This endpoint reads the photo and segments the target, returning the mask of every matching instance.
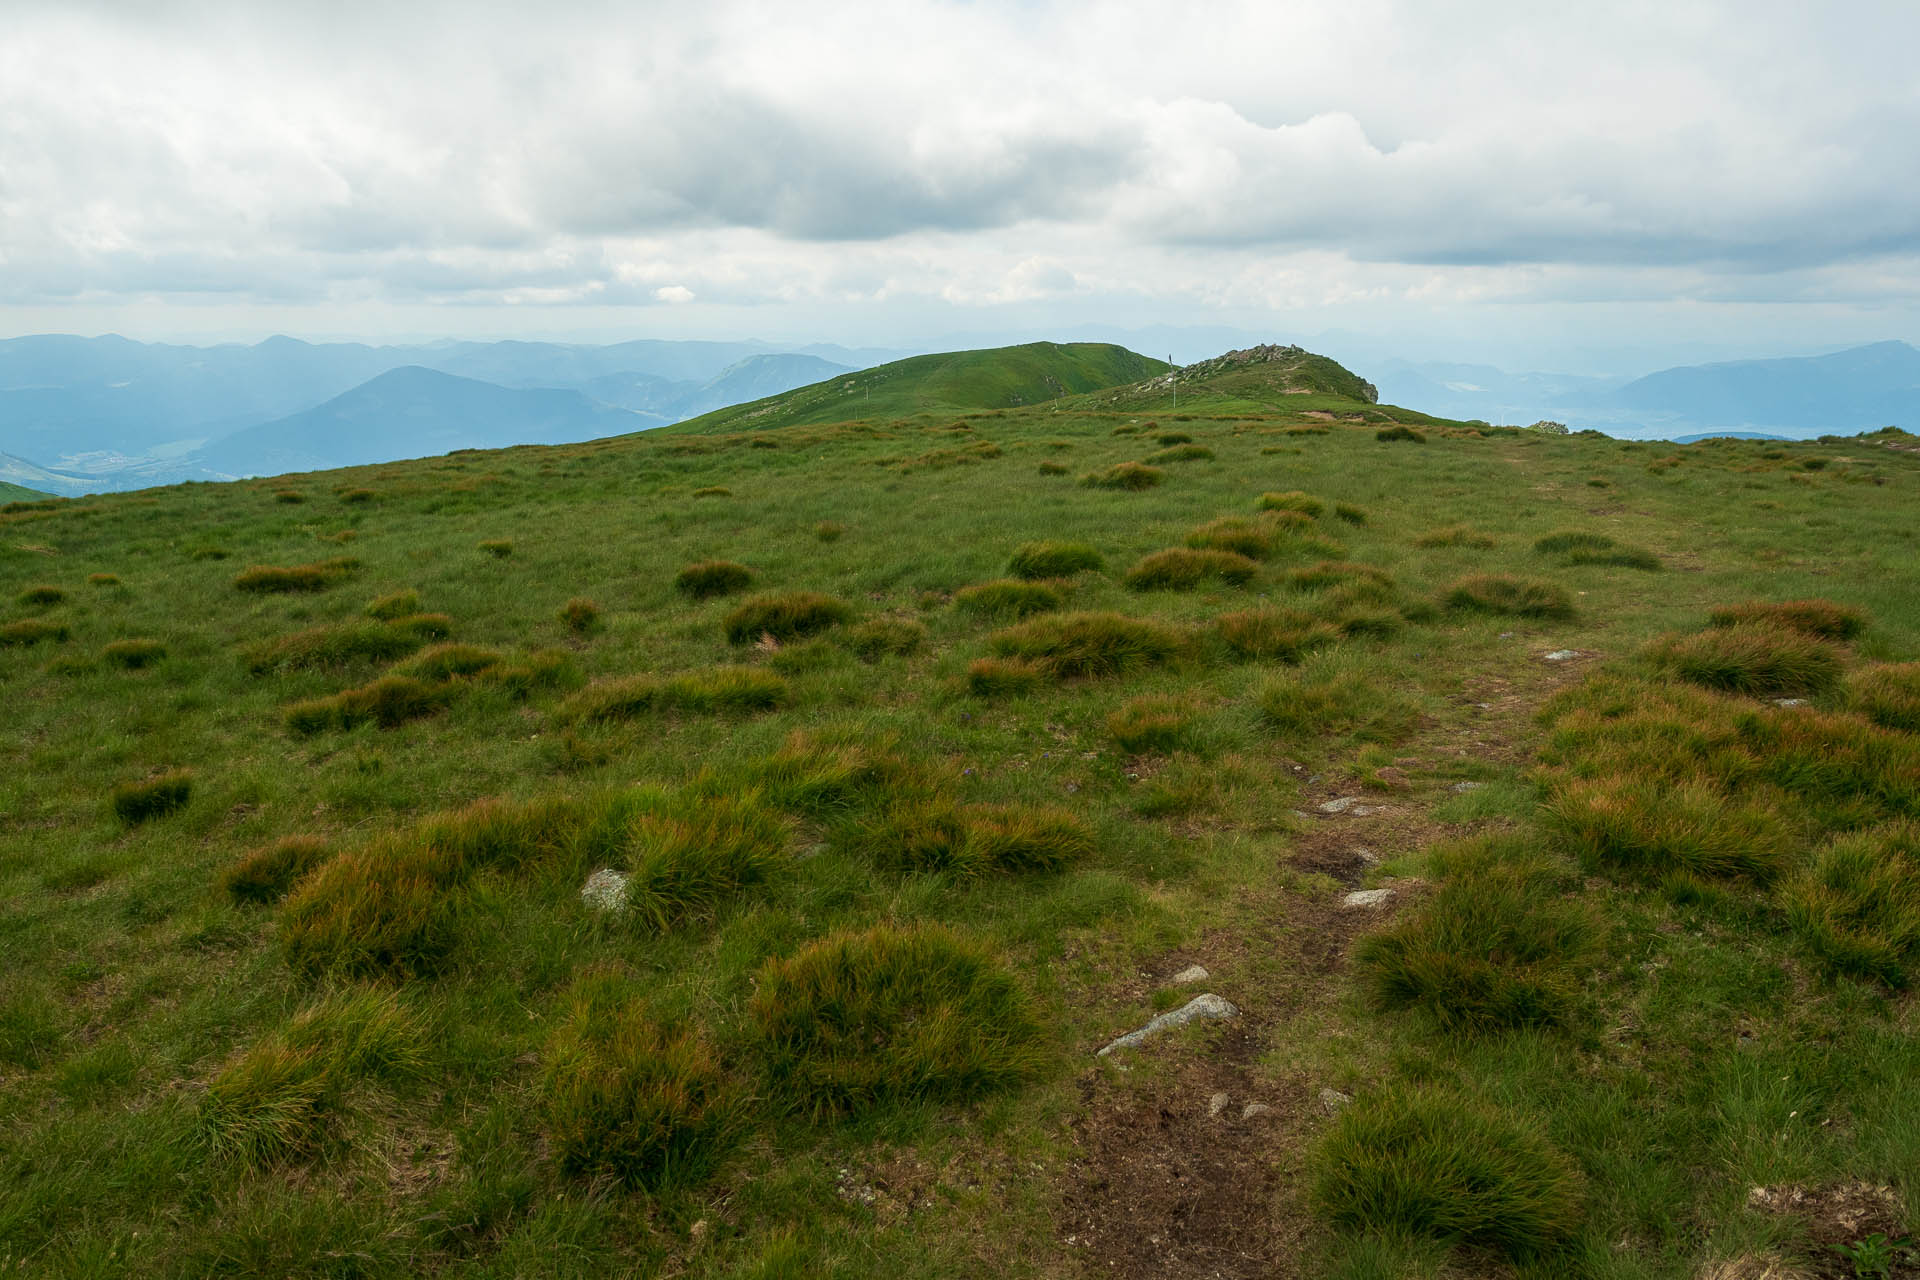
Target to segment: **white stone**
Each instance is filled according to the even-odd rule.
[[[1206,980],[1210,976],[1209,971],[1200,965],[1196,964],[1188,967],[1173,976],[1170,981],[1175,985],[1186,985]]]
[[[1348,811],[1354,817],[1367,817],[1391,811],[1390,806],[1362,804],[1357,804]]]
[[[1098,1051],[1097,1056],[1108,1057],[1115,1049],[1137,1047],[1165,1031],[1199,1020],[1225,1020],[1238,1016],[1239,1008],[1216,994],[1206,993],[1196,997],[1181,1008],[1155,1017],[1142,1027],[1116,1039]]]
[[[1228,1093],[1224,1091],[1213,1093],[1209,1101],[1208,1112],[1210,1117],[1217,1118],[1226,1110],[1230,1103],[1230,1098]]]
[[[1452,785],[1450,789],[1456,793],[1464,793],[1479,789],[1486,784],[1476,781],[1462,781]]]
[[[1385,904],[1393,895],[1393,890],[1389,888],[1377,888],[1368,890],[1358,890],[1347,893],[1342,900],[1343,906],[1349,908],[1370,908]]]
[[[1775,700],[1775,705],[1780,707],[1787,708],[1797,707],[1806,705],[1806,700],[1799,698],[1786,698]]]
[[[1548,661],[1559,662],[1570,660],[1581,656],[1580,651],[1569,649],[1563,649],[1546,653],[1543,658]]]
[[[585,882],[580,892],[581,900],[588,908],[598,911],[618,914],[627,908],[628,878],[623,872],[609,868],[603,868],[592,873]]]
[[[1358,797],[1344,796],[1324,802],[1317,806],[1320,812],[1328,814],[1338,814],[1345,813],[1357,803]]]

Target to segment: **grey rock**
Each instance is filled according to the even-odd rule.
[[[1807,705],[1806,700],[1801,698],[1785,698],[1775,700],[1775,705],[1781,707],[1786,708],[1797,707]]]
[[[1378,864],[1382,859],[1378,852],[1367,846],[1353,846],[1351,852],[1357,859],[1369,864]]]
[[[1224,1091],[1213,1093],[1209,1101],[1208,1112],[1210,1117],[1217,1118],[1226,1110],[1230,1102],[1229,1094]]]
[[[1486,784],[1476,781],[1461,781],[1452,785],[1450,790],[1456,793],[1466,793],[1479,789]]]
[[[1377,888],[1368,890],[1358,890],[1347,893],[1342,900],[1342,906],[1349,908],[1370,908],[1383,905],[1393,896],[1393,890],[1389,888]]]
[[[1242,1107],[1241,1116],[1242,1120],[1248,1120],[1273,1113],[1274,1108],[1268,1104],[1256,1102],[1251,1102]]]
[[[1546,661],[1559,662],[1570,660],[1582,656],[1579,650],[1563,649],[1549,652],[1543,655]]]
[[[1347,812],[1358,802],[1358,797],[1343,796],[1322,803],[1316,807],[1321,813],[1330,814],[1339,814]]]
[[[1098,1051],[1096,1056],[1108,1057],[1115,1049],[1137,1047],[1168,1030],[1202,1020],[1227,1020],[1239,1015],[1238,1007],[1216,994],[1206,993],[1196,997],[1180,1008],[1155,1017],[1142,1027],[1119,1037]]]
[[[624,911],[628,904],[628,877],[616,869],[602,868],[592,873],[585,882],[580,892],[582,902],[590,909],[601,912],[616,914]]]
[[[1171,983],[1175,985],[1186,985],[1207,980],[1210,975],[1208,970],[1201,965],[1195,964],[1182,970],[1170,979]]]
[[[1360,817],[1367,817],[1391,811],[1391,807],[1383,805],[1356,804],[1348,811],[1351,816]]]
[[[1318,1098],[1323,1110],[1330,1115],[1334,1114],[1353,1101],[1352,1096],[1329,1087],[1324,1087],[1319,1091]]]

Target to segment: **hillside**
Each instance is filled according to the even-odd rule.
[[[443,454],[457,449],[498,448],[524,443],[568,443],[625,433],[658,424],[666,419],[597,403],[574,390],[512,389],[412,366],[387,372],[312,409],[233,434],[196,453],[196,465],[232,476],[268,475]]]
[[[1090,381],[1140,357],[1046,347],[926,363],[872,392],[914,409],[807,424],[804,403],[736,421],[227,484],[181,485],[0,513],[0,1271],[40,1277],[598,1277],[1284,1280],[1573,1276],[1737,1280],[1843,1277],[1920,1227],[1920,1056],[1913,1052],[1920,938],[1920,570],[1913,546],[1920,440],[1894,432],[1817,444],[1719,439],[1684,448],[1392,417],[1329,369],[1292,357],[1217,365],[1144,414],[1084,392],[1011,408],[954,405],[1068,383],[1063,351]],[[373,411],[324,429],[378,431]]]
[[[1298,347],[1270,344],[1234,351],[1126,386],[1117,386],[1082,397],[1078,404],[1090,409],[1112,412],[1171,412],[1178,408],[1209,413],[1264,412],[1317,413],[1359,421],[1384,422],[1434,422],[1429,416],[1409,410],[1377,407],[1378,394],[1374,386],[1334,361]]]
[[[1139,380],[1167,368],[1167,364],[1106,343],[1059,344],[1040,342],[1011,347],[928,355],[896,361],[792,391],[709,413],[684,424],[679,430],[702,433],[836,422],[850,419],[1027,406]]]
[[[28,501],[41,499],[52,496],[44,492],[0,480],[0,501]]]

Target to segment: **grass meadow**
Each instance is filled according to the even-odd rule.
[[[703,435],[698,425],[583,445],[463,454],[327,474],[5,506],[0,548],[0,1276],[937,1276],[1135,1274],[1685,1277],[1843,1274],[1822,1220],[1755,1207],[1753,1188],[1883,1187],[1889,1239],[1909,1230],[1920,1189],[1920,710],[1920,458],[1901,437],[1674,446],[1470,428],[1318,395],[1281,407],[1183,394],[1180,412],[1095,394],[1033,407]],[[1067,1225],[1125,1179],[1092,1156],[1099,1117],[1138,1103],[1205,1118],[1189,1074],[1232,1050],[1238,1088],[1280,1101],[1266,1128],[1234,1130],[1259,1178],[1237,1182],[1259,1267],[1184,1269]],[[1196,958],[1246,1019],[1096,1062],[1093,1050],[1177,1000],[1165,977]],[[1394,887],[1388,911],[1342,910],[1346,891]],[[1342,794],[1386,806],[1373,819],[1320,809]],[[580,891],[601,870],[620,886],[597,908]],[[1323,1085],[1354,1099],[1333,1115],[1312,1099]]]

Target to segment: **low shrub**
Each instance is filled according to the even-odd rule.
[[[887,1103],[968,1100],[1022,1083],[1037,1074],[1042,1060],[1042,1032],[1026,994],[983,945],[939,925],[880,925],[862,933],[831,935],[761,967],[751,1007],[775,1105],[812,1115],[852,1112]]]
[[[1439,890],[1385,930],[1361,939],[1354,962],[1371,1003],[1383,1011],[1417,1008],[1429,1013],[1441,1028],[1479,1032],[1563,1024],[1573,1008],[1602,930],[1594,910],[1567,893],[1566,877],[1519,840],[1481,840],[1434,854],[1434,871],[1445,878]]]
[[[1185,543],[1190,548],[1228,552],[1255,560],[1265,560],[1273,551],[1274,531],[1273,524],[1240,517],[1221,517],[1193,529],[1186,536]]]
[[[1023,658],[1005,658],[983,657],[970,663],[967,670],[967,682],[970,692],[978,696],[992,697],[1030,693],[1038,689],[1047,680],[1047,671],[1037,662]]]
[[[1323,621],[1305,613],[1263,606],[1255,609],[1220,615],[1215,622],[1216,631],[1229,648],[1239,657],[1257,660],[1275,660],[1296,664],[1310,651],[1337,639],[1336,630]]]
[[[1070,577],[1084,571],[1098,571],[1104,568],[1104,562],[1099,552],[1087,544],[1065,541],[1041,541],[1026,543],[1017,548],[1009,560],[1009,571],[1015,578],[1033,580]]]
[[[438,712],[452,696],[447,686],[404,675],[386,675],[362,686],[332,696],[292,703],[283,712],[284,722],[292,732],[308,735],[331,730],[346,730],[370,722],[386,730]]]
[[[1345,1107],[1317,1152],[1313,1195],[1330,1224],[1339,1232],[1371,1236],[1409,1236],[1484,1249],[1505,1259],[1524,1262],[1564,1251],[1584,1226],[1583,1183],[1576,1166],[1539,1134],[1469,1100],[1432,1090],[1394,1086]]]
[[[1081,484],[1088,487],[1134,491],[1155,487],[1163,482],[1165,473],[1158,468],[1139,462],[1123,462],[1100,471],[1089,473],[1082,477]]]
[[[167,655],[167,646],[161,641],[149,638],[130,638],[109,643],[101,650],[101,659],[109,665],[128,670],[144,669],[160,662]]]
[[[514,545],[512,541],[507,539],[485,539],[476,544],[475,548],[496,558],[507,558],[513,553]]]
[[[398,625],[368,621],[310,628],[247,646],[241,656],[251,674],[263,675],[279,671],[339,668],[355,662],[391,661],[416,651],[423,639]]]
[[[792,592],[750,598],[730,612],[723,621],[723,629],[730,644],[747,644],[769,635],[778,643],[818,633],[846,622],[853,616],[851,608],[840,600],[816,592]]]
[[[43,607],[61,604],[67,600],[67,592],[59,586],[43,584],[28,587],[21,591],[16,598],[18,603],[25,607]]]
[[[565,1017],[548,1041],[543,1054],[542,1105],[545,1132],[562,1173],[577,1177],[610,1177],[624,1184],[654,1188],[693,1181],[711,1165],[729,1130],[733,1105],[726,1075],[711,1042],[693,1025],[661,1019],[650,1009],[640,981],[603,968],[577,979],[567,996]]]
[[[1059,608],[1064,601],[1064,592],[1058,587],[1047,583],[1009,578],[990,581],[963,587],[954,594],[953,603],[960,611],[977,616],[1021,618]]]
[[[1190,746],[1193,738],[1193,709],[1186,700],[1168,695],[1148,695],[1130,700],[1107,716],[1106,725],[1109,734],[1122,749],[1132,753],[1170,753]]]
[[[927,637],[927,628],[917,620],[883,616],[858,624],[848,630],[845,639],[847,647],[862,658],[870,662],[891,655],[905,655],[919,648]]]
[[[596,630],[600,624],[601,610],[596,602],[586,597],[573,597],[560,608],[559,617],[568,630],[578,636],[584,636]]]
[[[1466,547],[1480,549],[1493,548],[1497,543],[1497,539],[1466,524],[1455,524],[1429,530],[1416,537],[1413,545],[1423,548],[1446,547]]]
[[[1179,629],[1161,622],[1130,618],[1112,612],[1082,612],[1041,616],[989,636],[989,644],[998,656],[1030,661],[1052,678],[1103,677],[1172,661],[1184,649],[1187,638]]]
[[[1848,704],[1874,723],[1890,729],[1920,734],[1920,662],[1874,664],[1856,671],[1848,681]]]
[[[1255,561],[1235,552],[1183,547],[1167,549],[1146,555],[1127,572],[1124,581],[1126,586],[1136,591],[1193,589],[1210,578],[1233,585],[1243,585],[1258,574],[1258,566]]]
[[[283,898],[300,878],[331,856],[331,849],[325,841],[312,836],[288,836],[250,852],[224,870],[220,879],[220,886],[235,903],[271,904]]]
[[[235,589],[257,594],[316,592],[333,585],[358,569],[359,561],[350,557],[335,557],[327,560],[303,565],[285,566],[253,565],[232,579]]]
[[[130,826],[169,815],[183,808],[190,802],[195,778],[191,770],[176,768],[139,781],[123,783],[114,787],[110,796],[110,805],[113,813],[124,823]]]
[[[1730,628],[1745,624],[1763,624],[1829,640],[1850,640],[1858,636],[1867,626],[1867,616],[1862,610],[1823,599],[1805,599],[1784,602],[1754,601],[1712,609],[1710,623],[1717,628]]]
[[[1839,655],[1830,644],[1808,633],[1761,622],[1748,622],[1711,629],[1692,635],[1668,635],[1648,646],[1648,659],[1692,684],[1752,696],[1791,696],[1822,693],[1839,685],[1844,669]]]
[[[1375,436],[1376,440],[1382,442],[1400,442],[1425,443],[1427,438],[1424,433],[1404,425],[1397,425],[1376,431]]]
[[[733,593],[743,589],[752,582],[754,575],[752,570],[736,562],[724,560],[714,560],[689,564],[677,574],[674,585],[679,592],[695,599],[704,599]]]
[[[1920,953],[1920,826],[1906,823],[1847,833],[1832,840],[1816,854],[1810,867],[1784,885],[1782,895],[1788,918],[1803,944],[1829,972],[1877,980],[1899,990],[1909,985],[1911,964]]]
[[[1178,462],[1214,459],[1215,454],[1213,450],[1204,445],[1188,443],[1161,449],[1149,454],[1144,461],[1149,464],[1161,464]]]
[[[33,646],[43,642],[66,642],[71,636],[70,628],[65,623],[51,623],[36,619],[25,619],[0,625],[0,648]]]
[[[1311,519],[1317,519],[1325,511],[1325,503],[1320,499],[1302,491],[1264,492],[1257,501],[1257,508],[1263,511],[1292,511]]]
[[[419,612],[421,601],[417,590],[405,589],[378,597],[367,605],[364,612],[367,617],[384,622],[393,622]]]
[[[1450,584],[1443,594],[1443,602],[1450,609],[1523,617],[1565,619],[1574,614],[1572,599],[1566,589],[1552,582],[1500,574],[1482,574],[1463,577]]]

